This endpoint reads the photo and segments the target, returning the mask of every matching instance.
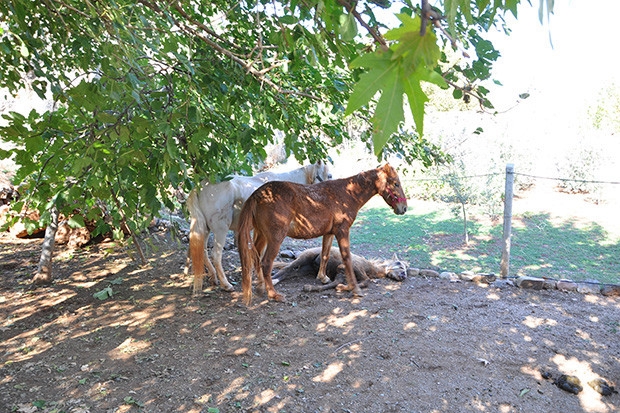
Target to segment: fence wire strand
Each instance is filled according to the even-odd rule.
[[[601,184],[620,185],[620,181],[613,181],[591,180],[585,180],[568,178],[546,177],[523,173],[513,172],[513,175],[518,176],[523,176],[531,178],[567,182],[587,183],[594,184]],[[470,179],[483,177],[498,176],[504,176],[506,173],[487,173],[489,174],[469,175],[463,176],[459,176],[458,179]],[[441,181],[446,180],[443,178],[409,178],[405,181]]]

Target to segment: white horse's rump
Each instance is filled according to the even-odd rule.
[[[246,199],[260,186],[266,182],[274,180],[287,181],[303,184],[310,184],[331,179],[330,167],[325,163],[320,161],[314,164],[308,165],[301,168],[282,173],[264,172],[251,177],[234,175],[230,180],[217,183],[202,182],[201,187],[191,191],[187,201],[187,205],[190,215],[189,258],[191,258],[194,275],[193,294],[197,295],[202,291],[206,265],[211,282],[215,283],[216,274],[221,288],[227,291],[232,291],[233,287],[226,278],[222,265],[222,255],[228,230],[236,231],[239,213]],[[210,232],[214,232],[214,241],[212,251],[212,256],[215,266],[208,257],[206,245]],[[186,263],[185,273],[189,272]]]

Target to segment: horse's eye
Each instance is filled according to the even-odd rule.
[[[400,185],[397,181],[394,185],[396,187],[400,187]]]

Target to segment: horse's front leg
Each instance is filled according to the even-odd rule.
[[[324,285],[331,281],[327,275],[326,270],[329,259],[331,247],[333,241],[334,235],[329,234],[323,236],[322,244],[321,259],[317,276],[317,279],[321,281]]]
[[[358,284],[354,273],[350,248],[349,234],[347,229],[341,236],[337,236],[338,243],[342,258],[345,269],[345,273],[347,285],[339,285],[336,290],[343,291],[352,291],[353,295],[357,297],[361,297],[364,295],[361,290]]]

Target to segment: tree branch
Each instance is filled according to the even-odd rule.
[[[338,3],[346,9],[352,14],[361,26],[365,28],[379,46],[386,52],[389,48],[386,41],[376,28],[374,28],[367,24],[357,10],[356,11],[357,0],[353,0],[353,3],[349,3],[348,0],[338,0]]]
[[[301,96],[320,101],[320,98],[312,94],[283,88],[265,76],[267,71],[263,70],[259,70],[253,66],[254,61],[249,62],[244,60],[248,56],[240,56],[205,35],[204,33],[217,39],[221,40],[220,36],[202,23],[197,21],[187,14],[180,4],[176,3],[172,6],[180,15],[187,22],[196,27],[193,27],[171,16],[167,16],[183,31],[196,37],[203,41],[218,52],[226,56],[239,65],[260,82],[265,84],[280,94]],[[164,13],[159,7],[144,0],[140,0],[140,3],[150,8],[158,13]],[[269,70],[278,66],[274,65]]]

